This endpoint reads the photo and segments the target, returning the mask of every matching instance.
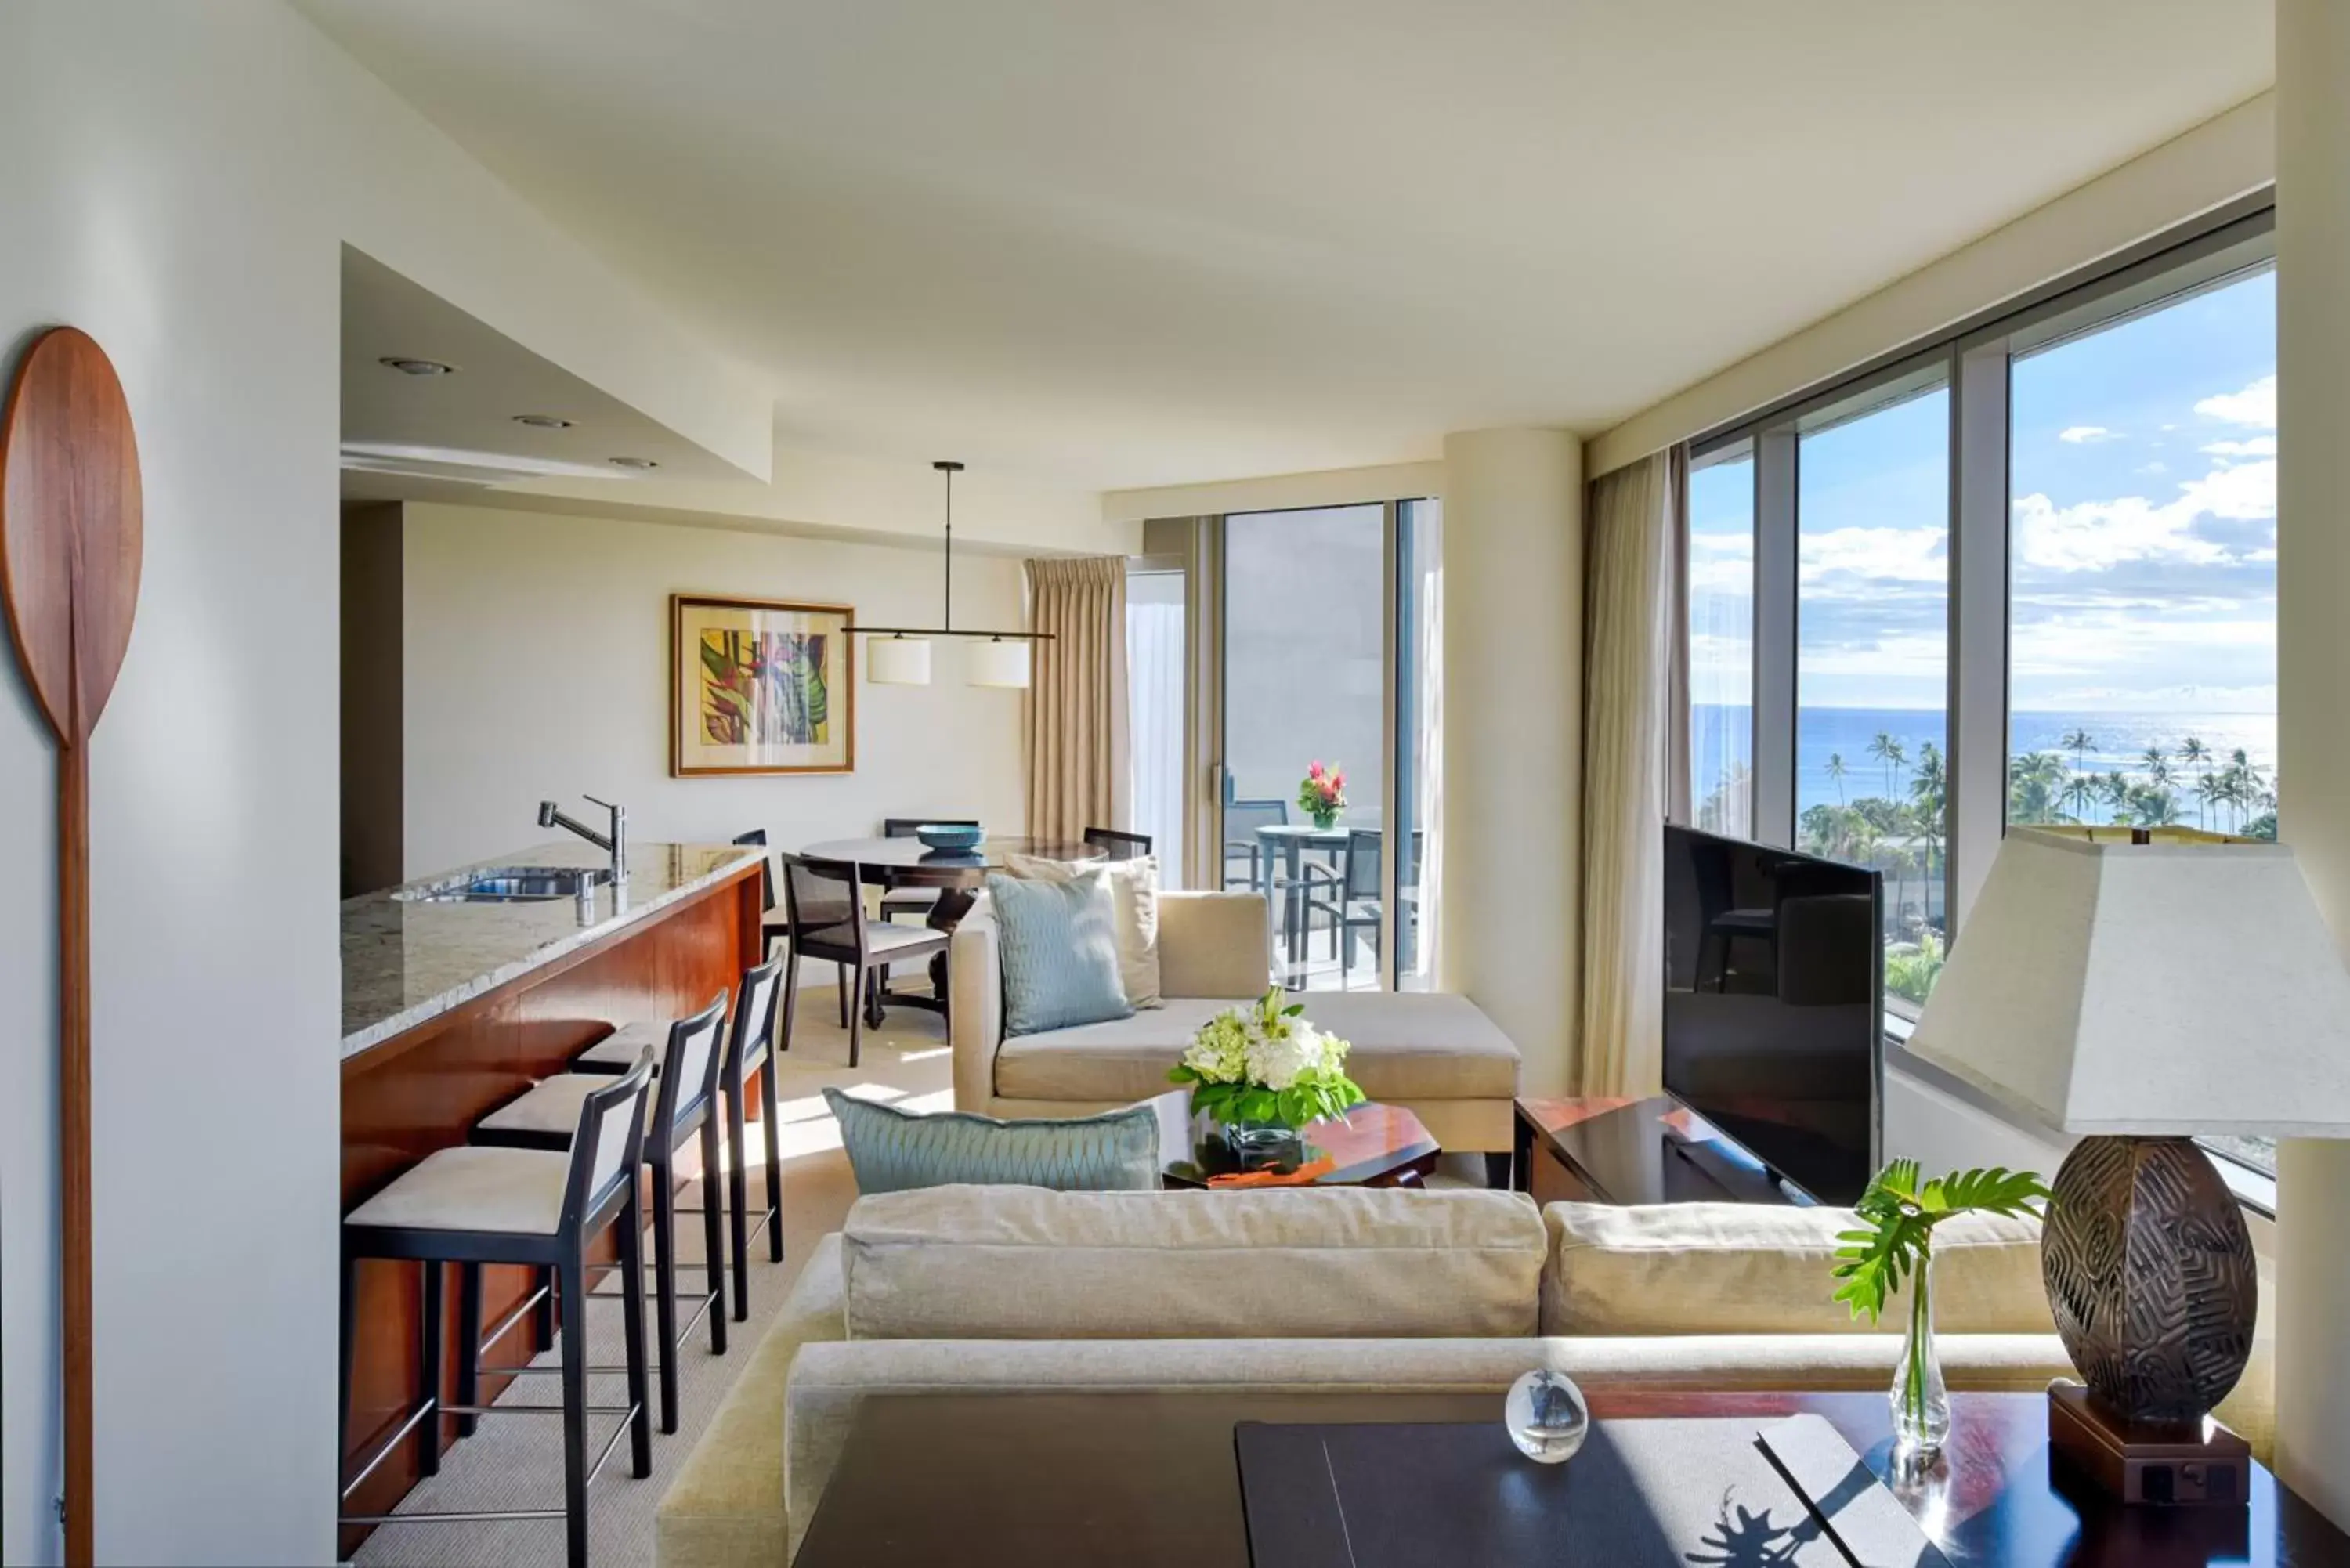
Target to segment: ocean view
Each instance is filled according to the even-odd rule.
[[[2081,771],[2143,777],[2148,748],[2162,749],[2171,765],[2188,824],[2195,823],[2191,767],[2178,760],[2179,746],[2189,735],[2202,742],[2220,766],[2240,747],[2263,776],[2272,780],[2276,752],[2274,715],[2244,713],[2016,712],[2011,716],[2011,751],[2017,755],[2037,751],[2058,754],[2069,768],[2076,760],[2062,739],[2078,729],[2095,742],[2078,761]],[[1868,749],[1877,733],[1888,734],[1900,743],[1913,768],[1924,743],[1947,751],[1944,716],[1940,711],[1908,709],[1811,708],[1800,711],[1798,728],[1797,811],[1887,794],[1887,768]],[[1747,763],[1750,709],[1696,703],[1691,714],[1691,743],[1698,781],[1718,779],[1726,762]],[[1829,756],[1841,754],[1846,771],[1840,785],[1829,770]],[[1907,798],[1907,780],[1896,776],[1896,793]],[[2092,808],[2090,820],[2105,820],[2104,812]]]

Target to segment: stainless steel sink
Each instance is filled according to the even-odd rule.
[[[390,897],[398,901],[470,903],[501,903],[550,901],[576,898],[612,882],[612,872],[608,868],[528,867],[478,867],[457,876],[395,889]]]

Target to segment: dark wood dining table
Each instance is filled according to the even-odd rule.
[[[913,836],[832,840],[808,845],[800,853],[808,859],[857,866],[862,882],[883,888],[936,888],[939,894],[925,919],[932,929],[951,931],[972,907],[989,873],[1003,871],[1009,857],[1019,856],[1076,863],[1106,859],[1107,852],[1095,845],[1018,836],[987,838],[970,850],[931,849]],[[885,1002],[946,1013],[949,995],[947,959],[941,953],[930,961],[931,995],[889,992]],[[868,1025],[880,1026],[885,1001],[882,986],[874,986],[866,1007]]]

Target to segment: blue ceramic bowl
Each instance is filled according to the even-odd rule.
[[[918,826],[914,836],[928,848],[944,850],[968,850],[976,847],[984,838],[984,830],[978,826],[932,824]]]

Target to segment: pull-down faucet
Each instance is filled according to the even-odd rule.
[[[554,800],[541,802],[537,821],[542,827],[562,827],[609,854],[614,882],[623,882],[627,875],[627,815],[625,807],[590,795],[582,797],[608,812],[608,833],[600,834],[562,813]]]

